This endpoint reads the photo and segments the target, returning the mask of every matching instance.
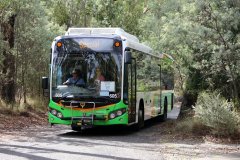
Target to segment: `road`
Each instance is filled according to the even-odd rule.
[[[186,141],[184,140],[179,140],[176,136],[174,141],[170,136],[169,138],[167,133],[162,134],[163,127],[166,122],[162,123],[152,122],[147,122],[146,127],[137,132],[132,131],[128,128],[115,127],[113,128],[98,128],[81,133],[75,132],[66,126],[40,127],[29,128],[23,131],[8,132],[0,135],[0,160],[25,160],[29,159],[44,160],[62,159],[65,160],[98,160],[104,159],[106,160],[113,159],[126,160],[124,159],[135,160],[140,159],[145,160],[178,159],[239,159],[240,155],[239,145],[230,145],[214,144],[201,140]],[[169,114],[170,119],[175,116],[173,114]],[[173,112],[178,111],[178,108]]]

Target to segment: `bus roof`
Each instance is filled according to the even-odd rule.
[[[66,31],[65,36],[90,35],[104,35],[102,36],[111,35],[117,35],[121,37],[122,39],[127,41],[126,45],[127,45],[126,47],[132,48],[146,53],[151,54],[152,53],[152,49],[149,47],[139,42],[139,40],[137,37],[126,32],[123,29],[119,28],[69,28],[67,32]]]
[[[79,35],[83,34],[88,35],[100,35],[98,34],[105,35],[110,35],[108,34],[114,35],[118,35],[123,39],[127,39],[132,41],[139,42],[138,38],[137,37],[126,32],[123,29],[119,28],[69,28],[65,35]]]

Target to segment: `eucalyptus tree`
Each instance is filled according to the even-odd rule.
[[[14,103],[17,96],[21,100],[23,96],[25,103],[27,98],[27,92],[29,95],[35,95],[39,89],[39,80],[40,76],[47,73],[47,63],[49,62],[49,58],[51,42],[55,36],[59,34],[63,29],[57,25],[49,21],[47,16],[45,12],[45,7],[42,2],[39,0],[35,1],[27,0],[18,1],[13,0],[9,1],[1,1],[0,3],[1,11],[0,15],[1,19],[1,34],[2,40],[0,40],[2,48],[1,47],[1,52],[3,59],[1,65],[1,98],[8,103]]]
[[[140,35],[139,20],[143,16],[144,12],[144,0],[125,0],[121,1],[117,0],[72,0],[70,1],[58,0],[51,4],[54,4],[49,7],[50,15],[54,22],[58,23],[60,26],[73,27],[120,27],[135,35]],[[45,2],[48,3],[50,2]]]
[[[96,12],[94,15],[95,19],[96,19],[99,26],[108,27],[120,27],[124,29],[132,34],[139,36],[141,36],[141,31],[139,23],[144,14],[145,14],[144,9],[146,2],[143,0],[121,0],[123,1],[115,0],[96,0],[95,3]]]
[[[15,20],[17,15],[15,12],[14,0],[6,1],[8,0],[4,0],[0,2],[0,24],[1,38],[1,43],[3,48],[1,48],[1,54],[2,60],[1,58],[0,79],[1,86],[0,87],[1,99],[2,99],[8,103],[16,101],[15,100],[15,78],[14,80],[15,74],[15,59],[13,51],[15,44],[14,40],[15,32],[14,28],[15,24]]]
[[[220,91],[226,98],[233,99],[236,106],[239,106],[239,91],[240,87],[238,83],[240,77],[239,70],[240,65],[239,42],[240,22],[239,18],[240,10],[240,2],[237,0],[214,0],[210,1],[204,0],[199,1],[195,0],[183,0],[179,1],[169,0],[156,0],[148,2],[149,10],[148,15],[142,19],[142,28],[148,28],[145,34],[146,39],[149,39],[154,48],[162,50],[162,52],[170,53],[174,56],[176,68],[179,74],[179,80],[182,81],[181,88],[185,91],[191,91],[196,99],[197,92],[208,89]]]
[[[49,7],[50,14],[53,21],[57,23],[61,26],[64,26],[64,24],[67,28],[72,27],[87,27],[91,26],[93,19],[93,14],[95,13],[94,6],[94,1],[92,0],[72,0],[68,1],[62,0],[59,0],[55,1],[50,1],[52,2],[52,6]]]
[[[197,66],[205,76],[210,88],[216,89],[220,90],[225,97],[234,99],[235,104],[239,106],[240,98],[240,91],[239,93],[240,86],[238,82],[240,79],[240,74],[239,70],[240,66],[240,42],[239,38],[240,34],[240,21],[238,17],[240,16],[240,2],[237,0],[214,0],[212,1],[205,1],[195,2],[196,11],[196,15],[199,15],[193,20],[198,24],[198,30],[197,34],[200,39],[200,43],[195,47],[199,49],[199,52],[194,55],[197,57]]]
[[[146,15],[141,20],[141,27],[143,31],[144,35],[143,36],[146,42],[147,40],[150,46],[161,53],[165,53],[169,54],[173,56],[175,60],[174,66],[175,72],[175,83],[176,83],[175,87],[178,88],[178,91],[183,92],[186,85],[186,81],[188,77],[189,68],[192,61],[192,51],[189,47],[188,43],[190,43],[191,36],[186,34],[190,31],[188,26],[192,24],[191,23],[188,18],[189,12],[191,12],[191,8],[183,9],[183,5],[186,1],[164,0],[155,0],[153,1],[149,1],[147,5],[148,11]],[[171,63],[167,63],[162,66],[167,72],[167,69]]]
[[[63,32],[63,28],[49,21],[46,12],[44,4],[39,1],[34,1],[24,0],[20,2],[17,9],[18,15],[16,21],[16,31],[17,35],[15,40],[16,42],[16,47],[17,66],[16,70],[17,72],[19,95],[19,100],[23,95],[23,99],[26,104],[27,97],[27,93],[29,93],[28,96],[37,96],[41,93],[40,82],[40,77],[48,73],[48,65],[50,57],[50,49],[53,38]]]

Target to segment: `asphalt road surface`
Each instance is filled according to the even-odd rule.
[[[36,127],[21,131],[10,132],[2,134],[0,134],[0,160],[26,160],[30,159],[43,160],[51,160],[55,159],[70,160],[99,160],[103,159],[108,160],[113,159],[126,160],[124,159],[135,160],[139,159],[144,160],[179,159],[240,159],[240,154],[239,145],[226,145],[214,144],[202,141],[193,141],[189,142],[183,141],[178,141],[174,142],[165,136],[159,134],[164,123],[148,122],[145,128],[137,132],[132,131],[128,128],[122,128],[118,127],[110,128],[99,128],[88,130],[83,133],[73,132],[69,127],[65,126],[43,127]],[[176,114],[169,114],[169,119],[173,119],[176,118]],[[176,108],[173,112],[177,113],[180,109]]]

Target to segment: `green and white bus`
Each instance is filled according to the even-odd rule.
[[[144,126],[144,121],[155,117],[164,121],[167,117],[167,112],[173,108],[173,102],[174,94],[173,90],[166,90],[166,84],[163,85],[161,70],[161,55],[157,56],[154,54],[151,48],[139,42],[138,38],[130,34],[119,28],[69,28],[65,35],[57,37],[52,43],[51,54],[51,61],[50,78],[43,77],[42,82],[42,86],[45,91],[49,89],[50,95],[50,99],[48,117],[50,124],[59,124],[70,125],[73,130],[79,130],[96,126],[119,125],[123,125],[127,126],[134,125],[140,128]],[[72,70],[79,71],[78,79],[82,79],[83,85],[72,84],[66,83],[72,75]],[[98,79],[99,75],[98,72],[100,69],[102,78]]]

